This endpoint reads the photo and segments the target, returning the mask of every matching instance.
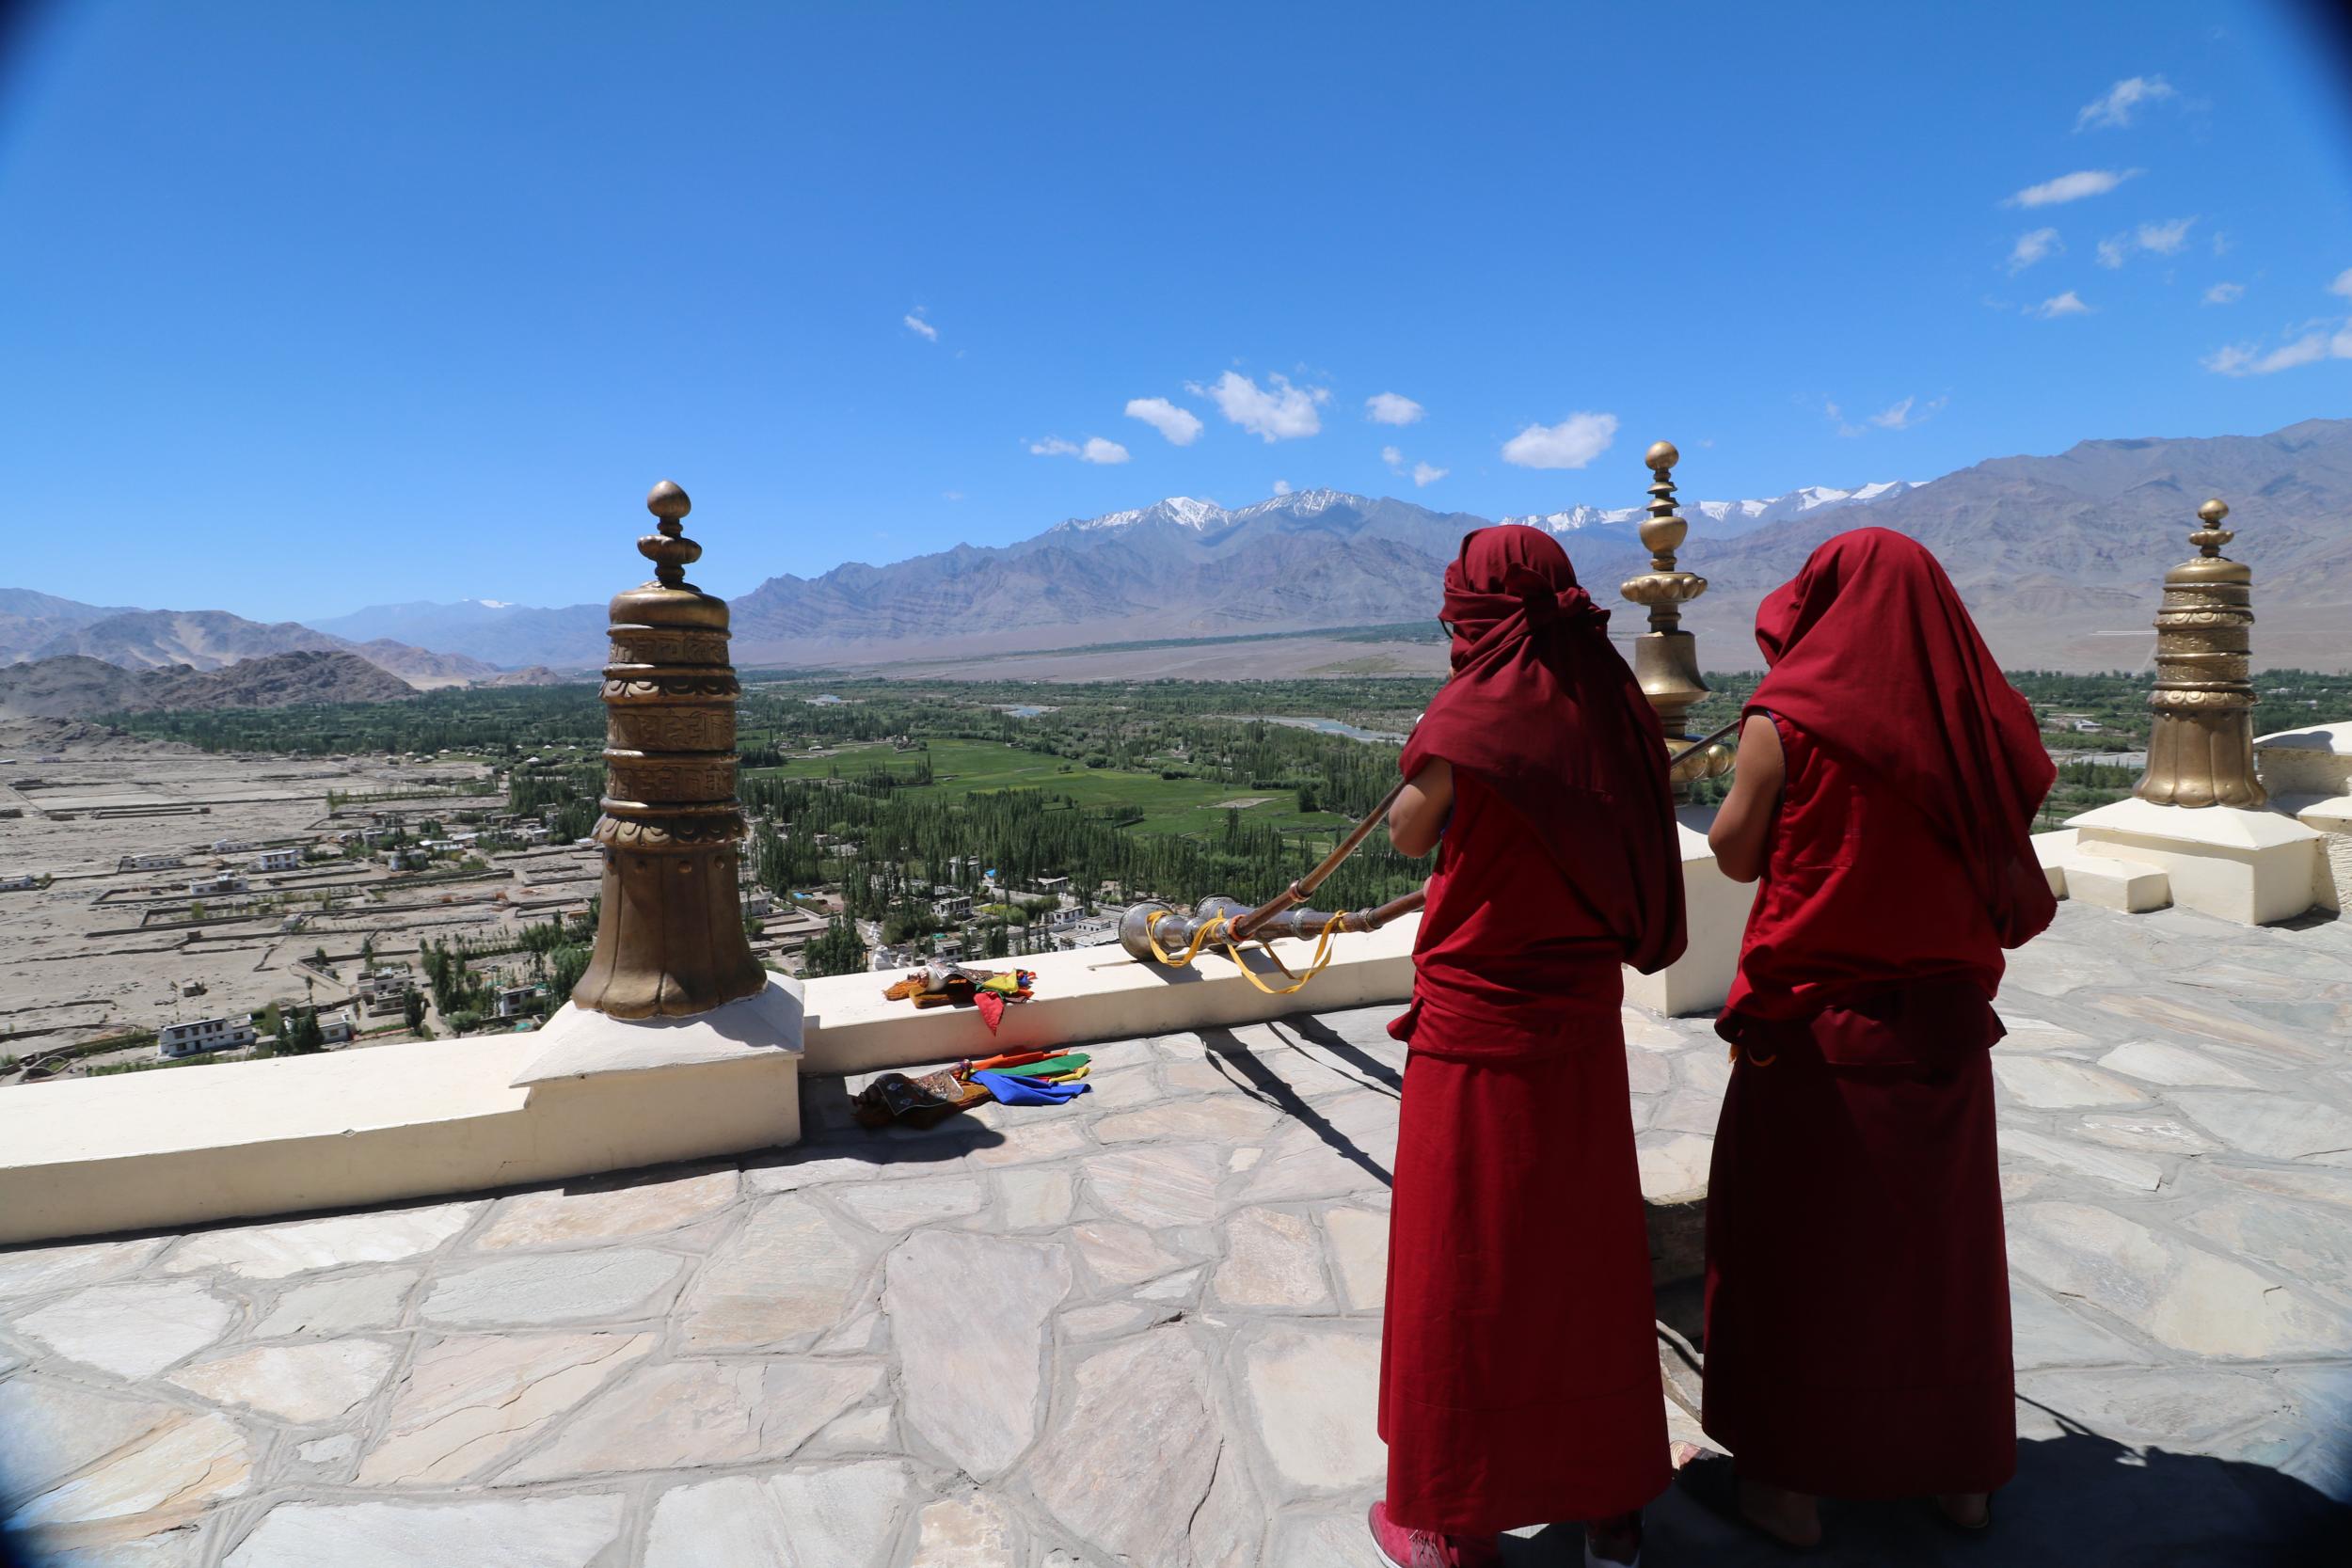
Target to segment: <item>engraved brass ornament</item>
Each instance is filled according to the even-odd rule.
[[[681,530],[691,503],[683,489],[664,480],[646,498],[658,530],[637,541],[639,551],[656,563],[656,578],[610,601],[611,648],[602,692],[608,718],[606,790],[594,833],[604,860],[599,924],[590,963],[571,996],[576,1006],[623,1019],[691,1016],[756,993],[769,982],[745,936],[737,884],[745,823],[737,799],[736,707],[740,689],[729,659],[729,613],[725,602],[687,583],[683,573],[703,552]]]
[[[1671,471],[1680,457],[1673,443],[1660,440],[1649,448],[1644,459],[1653,475],[1647,518],[1640,525],[1639,537],[1652,554],[1651,569],[1621,584],[1621,594],[1627,600],[1647,607],[1649,630],[1634,639],[1633,670],[1643,691],[1659,714],[1670,756],[1678,756],[1670,770],[1677,801],[1688,801],[1693,781],[1721,776],[1732,767],[1734,752],[1723,744],[1684,751],[1692,739],[1688,721],[1688,710],[1710,691],[1700,675],[1693,635],[1680,628],[1681,607],[1707,592],[1707,578],[1677,567],[1677,554],[1687,535],[1689,523],[1677,513]]]
[[[2135,788],[2138,798],[2165,806],[2263,808],[2269,797],[2254,771],[2251,729],[2255,696],[2250,681],[2250,568],[2219,554],[2235,533],[2220,526],[2231,509],[2219,499],[2210,499],[2197,510],[2201,527],[2187,536],[2201,553],[2168,571],[2155,624],[2157,678],[2148,702],[2154,715],[2145,771]]]

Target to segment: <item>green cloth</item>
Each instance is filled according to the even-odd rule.
[[[993,1069],[1013,1076],[1025,1077],[1050,1077],[1068,1072],[1089,1064],[1091,1056],[1083,1053],[1074,1053],[1022,1066]]]

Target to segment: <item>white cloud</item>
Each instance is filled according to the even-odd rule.
[[[939,332],[935,326],[923,318],[923,309],[918,307],[916,310],[902,317],[904,325],[910,329],[926,340],[936,342],[939,338]]]
[[[1447,475],[1451,469],[1437,467],[1424,461],[1417,461],[1407,469],[1406,457],[1397,446],[1390,445],[1381,448],[1380,458],[1391,472],[1401,477],[1409,474],[1417,487],[1424,486]]]
[[[2134,77],[2118,81],[2103,95],[2080,110],[2074,129],[2078,133],[2086,129],[2128,127],[2136,110],[2142,104],[2163,101],[2177,96],[2176,91],[2161,74],[2151,77]]]
[[[2068,290],[2037,305],[2026,308],[2026,314],[2047,319],[2052,319],[2092,312],[2092,309],[2080,299],[2074,291]]]
[[[2213,254],[2217,257],[2227,254],[2233,246],[2233,243],[2225,232],[2217,230],[2213,234],[2210,242]]]
[[[1421,420],[1425,411],[1422,405],[1413,400],[1393,392],[1382,392],[1366,399],[1367,417],[1374,422],[1396,426],[1408,425]]]
[[[1131,454],[1123,445],[1095,436],[1080,445],[1057,437],[1048,437],[1031,444],[1028,450],[1032,454],[1053,456],[1071,455],[1091,464],[1113,465],[1129,461]]]
[[[2329,359],[2352,359],[2352,319],[2338,323],[2316,323],[2306,329],[2301,337],[2263,354],[2252,344],[2228,345],[2202,359],[2203,367],[2212,372],[2235,377],[2267,374]]]
[[[2328,292],[2352,299],[2352,268],[2347,268],[2335,278],[2328,286]]]
[[[2021,235],[2015,243],[2008,261],[2008,271],[2013,276],[2055,254],[2063,254],[2065,247],[2055,228],[2043,228]]]
[[[1278,497],[1291,495],[1295,489],[1292,483],[1286,480],[1279,478],[1273,482],[1272,494]]]
[[[965,493],[950,490],[943,493],[942,499],[950,502],[961,502],[966,499]]]
[[[1269,373],[1267,386],[1262,389],[1253,380],[1228,370],[1211,387],[1188,382],[1188,390],[1212,398],[1227,420],[1270,443],[1280,439],[1305,437],[1320,433],[1319,407],[1329,400],[1328,388],[1298,388],[1280,373]]]
[[[2097,246],[2099,264],[2110,268],[2120,268],[2128,257],[2137,251],[2168,256],[2176,254],[2185,247],[2189,231],[2199,218],[2192,215],[2158,223],[2142,223],[2134,230],[2102,240]]]
[[[1883,411],[1867,417],[1871,424],[1883,429],[1901,430],[1915,427],[1930,419],[1945,405],[1947,399],[1939,397],[1923,405],[1917,404],[1915,397],[1906,397]]]
[[[1192,444],[1203,428],[1201,420],[1189,410],[1180,407],[1163,397],[1131,399],[1125,405],[1125,416],[1144,421],[1159,432],[1169,443],[1181,447]]]
[[[2070,173],[2021,190],[2004,201],[2003,205],[2034,208],[2069,202],[2110,192],[2125,181],[2145,171],[2133,168],[2122,170],[2085,170]]]
[[[1616,417],[1610,413],[1575,412],[1556,425],[1529,424],[1502,447],[1502,459],[1517,466],[1547,469],[1581,468],[1611,447],[1619,423]]]
[[[1833,401],[1824,399],[1824,413],[1836,426],[1836,434],[1842,437],[1855,437],[1867,434],[1866,426],[1853,424],[1846,420],[1839,405]]]
[[[2215,283],[2204,293],[2203,303],[2211,305],[2227,305],[2234,303],[2243,296],[2245,290],[2243,284],[2228,281]]]

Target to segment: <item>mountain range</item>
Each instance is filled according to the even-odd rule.
[[[254,658],[294,652],[350,653],[419,689],[487,681],[501,674],[498,666],[459,652],[439,652],[383,638],[358,642],[294,622],[257,623],[222,610],[152,610],[87,605],[25,590],[0,590],[0,665],[81,656],[130,670],[215,670]]]
[[[2242,536],[2229,552],[2255,568],[2258,663],[2331,669],[2352,664],[2352,420],[2310,420],[2264,436],[2088,440],[2058,455],[1999,457],[1931,481],[1804,488],[1765,500],[1682,502],[1692,531],[1679,564],[1710,579],[1710,591],[1684,613],[1708,668],[1752,668],[1754,604],[1830,534],[1868,522],[1916,536],[1944,561],[1996,652],[2012,668],[2111,669],[2144,663],[2163,571],[2187,556],[2196,505],[2209,494],[2227,498]],[[882,566],[850,562],[813,578],[778,575],[732,601],[738,663],[859,666],[1150,640],[1203,639],[1425,621],[1435,613],[1438,575],[1481,516],[1318,488],[1232,509],[1184,496],[1100,517],[1066,520],[1010,546],[955,547]],[[419,686],[495,679],[501,665],[591,669],[603,659],[603,605],[544,609],[484,600],[381,606],[305,624],[261,625],[223,613],[110,610],[14,589],[0,592],[0,660],[83,653],[123,665],[211,667],[258,654],[323,649],[352,652]],[[1636,531],[1645,509],[1579,507],[1513,519],[1559,535],[1597,600],[1618,608],[1613,631],[1629,638],[1643,624],[1613,588],[1648,563]]]
[[[163,668],[130,668],[82,655],[70,654],[0,667],[0,718],[79,718],[112,712],[161,709],[196,710],[279,706],[296,704],[395,701],[418,696],[417,689],[355,654],[342,651],[294,651],[261,656],[217,669],[199,671],[181,664]]]

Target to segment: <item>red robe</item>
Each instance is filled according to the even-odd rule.
[[[1401,762],[1408,777],[1437,757],[1452,764],[1455,798],[1417,939],[1415,1000],[1391,1031],[1409,1043],[1394,1179],[1379,1426],[1390,1447],[1388,1511],[1398,1526],[1477,1536],[1535,1523],[1610,1517],[1642,1506],[1669,1481],[1647,1254],[1620,1022],[1621,961],[1654,970],[1678,954],[1684,942],[1679,863],[1658,725],[1555,539],[1534,529],[1501,527],[1471,533],[1447,574],[1444,618],[1454,628],[1454,676],[1422,721]]]
[[[1784,720],[1779,726],[1788,780],[1722,1033],[1739,1046],[1714,1146],[1708,1191],[1704,1428],[1732,1452],[1742,1476],[1806,1493],[1853,1497],[1994,1490],[2009,1479],[2015,1462],[2010,1308],[1988,1047],[2002,1031],[1988,1004],[2001,971],[2000,950],[1956,860],[1906,803],[1839,765]]]
[[[1988,1049],[2003,1033],[1990,1005],[2003,970],[2001,952],[2044,928],[2055,909],[2029,841],[2031,816],[2055,775],[2026,703],[2008,685],[1933,556],[1905,536],[1871,528],[1834,537],[1759,609],[1756,638],[1772,669],[1748,706],[1775,718],[1787,776],[1732,993],[1717,1028],[1735,1047],[1709,1183],[1705,1423],[1749,1478],[1810,1493],[1852,1497],[1992,1491],[2013,1473],[2015,1456],[2009,1302]]]
[[[1670,1481],[1645,1228],[1629,1107],[1618,946],[1576,902],[1515,811],[1470,773],[1455,773],[1455,801],[1420,930],[1414,1009],[1393,1028],[1409,1038],[1395,1167],[1378,1429],[1389,1445],[1389,1516],[1404,1527],[1481,1535],[1531,1524],[1610,1517],[1643,1506]]]

